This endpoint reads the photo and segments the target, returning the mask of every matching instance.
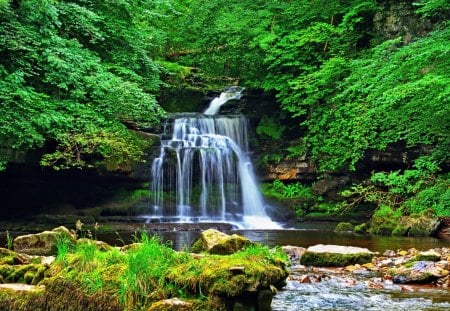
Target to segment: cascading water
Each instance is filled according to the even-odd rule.
[[[225,116],[215,115],[223,104],[232,99],[239,99],[242,94],[243,88],[233,87],[224,92],[210,103],[210,107],[202,114],[189,114],[177,115],[166,129],[162,137],[160,155],[154,159],[151,172],[152,190],[155,195],[153,217],[163,221],[180,221],[184,222],[203,221],[207,222],[212,221],[229,222],[245,228],[278,228],[267,216],[264,207],[264,201],[258,189],[251,163],[247,155],[248,149],[247,120],[242,116]]]

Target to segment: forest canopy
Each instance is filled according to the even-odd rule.
[[[202,88],[232,80],[248,87],[275,94],[280,106],[280,118],[262,118],[269,123],[260,127],[269,132],[283,122],[283,118],[296,118],[300,135],[296,149],[307,153],[324,170],[352,169],[368,150],[383,150],[392,144],[402,144],[406,148],[420,148],[429,162],[441,167],[447,165],[450,148],[449,125],[450,67],[448,13],[450,8],[447,1],[435,0],[414,2],[417,19],[433,25],[425,35],[409,38],[386,39],[373,28],[374,15],[380,10],[379,1],[372,0],[332,1],[226,1],[124,0],[110,1],[70,0],[0,0],[0,146],[1,150],[42,150],[43,154],[40,164],[58,168],[102,166],[105,160],[113,158],[119,166],[129,159],[140,159],[145,143],[126,127],[127,121],[149,127],[159,124],[165,113],[156,100],[162,89],[173,87],[193,87],[192,81],[201,81]],[[280,139],[281,131],[271,139]]]

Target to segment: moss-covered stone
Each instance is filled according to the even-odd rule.
[[[76,241],[77,246],[78,245],[84,244],[96,246],[95,247],[99,250],[102,251],[112,251],[114,248],[112,246],[105,242],[97,240],[94,240],[86,238],[81,238]]]
[[[34,285],[38,284],[42,280],[44,279],[44,275],[47,268],[45,265],[39,264],[27,264],[23,265],[0,265],[0,274],[5,282],[16,283],[22,283]]]
[[[355,226],[353,231],[355,232],[353,233],[362,234],[367,233],[367,232],[369,228],[368,224],[367,223],[363,223]]]
[[[20,254],[16,252],[4,248],[0,248],[0,264],[6,264],[13,265],[29,263],[33,260],[31,257],[24,254]]]
[[[441,260],[441,256],[440,254],[433,251],[427,251],[425,252],[421,252],[414,257],[414,260],[417,261],[430,261],[437,262]]]
[[[392,236],[403,236],[407,235],[409,228],[402,225],[397,225],[392,231]]]
[[[198,240],[194,244],[190,250],[195,253],[206,252],[212,254],[217,254],[226,255],[234,253],[243,248],[252,244],[253,244],[250,240],[242,236],[234,234],[231,236],[214,229],[209,229],[202,232]]]
[[[373,253],[366,249],[354,247],[350,247],[331,245],[317,245],[308,248],[301,258],[300,263],[307,266],[322,266],[343,267],[351,265],[360,264],[371,262],[373,257]]]
[[[352,232],[354,229],[354,225],[350,223],[346,222],[341,222],[335,227],[334,231],[337,232]]]
[[[72,233],[65,227],[61,226],[50,231],[45,231],[40,233],[27,235],[19,236],[14,239],[14,250],[17,252],[33,255],[47,256],[52,255],[56,255],[57,251],[57,246],[58,240],[62,239],[66,239],[74,243],[76,239]]]

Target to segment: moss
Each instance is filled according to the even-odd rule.
[[[441,257],[437,255],[431,254],[418,254],[414,259],[414,261],[430,261],[437,262],[441,260]]]
[[[27,291],[19,291],[8,289],[0,289],[0,310],[16,311],[28,311],[45,310],[48,305],[45,296],[45,291],[42,289],[38,289]]]
[[[335,227],[334,231],[337,232],[352,232],[354,229],[354,225],[350,223],[346,222],[341,222]]]
[[[377,225],[371,224],[369,231],[369,233],[374,234],[386,236],[392,235],[392,233],[396,225],[392,223],[384,223]]]
[[[38,284],[44,277],[45,272],[47,269],[47,267],[41,264],[27,264],[25,265],[0,265],[0,274],[5,282],[18,283],[22,283],[34,285]]]
[[[363,223],[355,226],[353,231],[355,232],[353,233],[362,234],[367,233],[367,232],[369,228],[368,229],[368,225],[367,223]]]
[[[334,267],[341,267],[358,264],[362,264],[367,263],[372,261],[373,255],[366,253],[347,254],[329,253],[323,253],[305,252],[300,260],[301,265],[323,267],[327,266]]]
[[[403,236],[407,235],[409,228],[406,227],[401,225],[397,225],[392,231],[392,235],[395,236]]]

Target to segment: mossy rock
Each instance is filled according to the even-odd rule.
[[[20,254],[16,252],[4,248],[0,248],[0,264],[18,265],[23,264],[30,263],[32,260],[32,258],[24,254]]]
[[[33,285],[37,284],[44,279],[45,271],[49,268],[44,265],[40,264],[27,264],[25,265],[0,265],[0,274],[5,282],[12,283],[23,283]]]
[[[361,234],[367,233],[367,232],[369,228],[368,224],[366,223],[361,223],[363,224],[356,225],[353,230],[354,233]]]
[[[350,223],[346,222],[341,222],[335,227],[334,231],[337,232],[353,232],[354,230],[354,225]]]
[[[45,231],[40,233],[34,234],[30,234],[16,237],[14,240],[14,251],[30,255],[48,256],[52,255],[56,255],[57,251],[57,244],[60,239],[66,239],[71,242],[75,244],[75,236],[65,227],[61,226],[50,231]]]
[[[428,261],[437,262],[441,260],[441,256],[440,254],[435,252],[436,251],[425,251],[427,252],[422,252],[415,256],[414,259],[416,261]]]
[[[232,254],[248,246],[254,244],[250,240],[242,236],[235,234],[231,235],[231,236],[214,229],[209,229],[202,232],[198,240],[194,244],[190,250],[194,253],[206,252],[212,254],[227,255]]]
[[[392,236],[406,236],[408,233],[409,228],[401,225],[397,225],[392,231]]]
[[[396,226],[396,224],[390,223],[384,223],[376,225],[372,223],[369,230],[369,233],[379,235],[386,236],[390,236],[394,230]]]
[[[103,251],[112,251],[114,248],[112,246],[105,242],[97,240],[94,240],[86,238],[81,238],[76,241],[77,246],[78,245],[86,244],[89,245],[94,245],[98,250]]]
[[[340,246],[334,245],[317,245],[308,248],[301,258],[300,263],[307,266],[328,267],[343,267],[351,265],[368,263],[372,261],[373,253],[364,248]]]

